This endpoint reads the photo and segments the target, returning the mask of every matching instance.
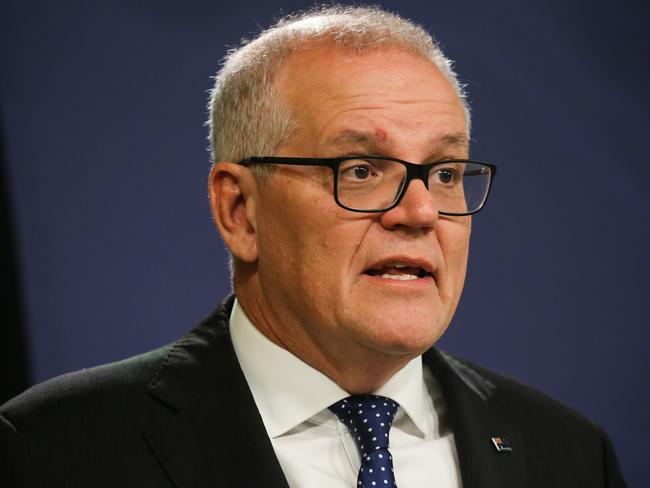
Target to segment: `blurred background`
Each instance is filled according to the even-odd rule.
[[[0,4],[0,152],[2,159],[2,278],[4,285],[0,403],[32,384],[66,372],[124,358],[175,340],[209,312],[230,290],[226,255],[210,219],[206,190],[209,167],[204,119],[207,89],[225,51],[286,13],[313,5],[303,1],[156,1],[64,2],[3,0]],[[650,433],[648,342],[650,200],[648,54],[648,2],[472,0],[429,2],[400,0],[378,2],[430,29],[452,59],[469,92],[474,113],[472,156],[500,165],[489,206],[475,218],[468,280],[459,311],[439,347],[526,382],[586,414],[609,431],[630,486],[648,485],[647,438]]]

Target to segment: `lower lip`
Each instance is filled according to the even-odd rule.
[[[370,283],[384,286],[388,286],[396,288],[401,288],[413,290],[414,289],[427,289],[435,285],[435,281],[432,276],[429,275],[423,278],[419,278],[411,280],[403,280],[384,278],[378,275],[370,275],[363,273],[362,278]]]

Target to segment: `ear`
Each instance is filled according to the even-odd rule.
[[[214,221],[219,232],[226,245],[235,257],[245,262],[251,263],[257,260],[256,205],[258,194],[257,182],[248,168],[234,163],[226,162],[215,163],[212,168],[209,179],[209,193],[211,210]]]

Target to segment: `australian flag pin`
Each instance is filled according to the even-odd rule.
[[[511,446],[508,438],[506,437],[500,436],[502,437],[492,437],[491,440],[493,444],[497,451],[498,452],[506,452],[511,451],[513,450]]]

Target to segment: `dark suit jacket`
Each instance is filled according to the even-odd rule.
[[[233,350],[228,331],[228,319],[232,305],[232,296],[198,327],[172,345],[127,360],[62,376],[33,387],[0,408],[0,486],[38,487],[210,487],[287,487],[285,480]],[[568,487],[591,488],[624,486],[612,448],[604,432],[575,412],[525,386],[445,354],[434,348],[424,354],[424,360],[440,383],[446,399],[458,453],[464,488],[519,487]],[[497,451],[490,438],[507,436],[512,451]]]

